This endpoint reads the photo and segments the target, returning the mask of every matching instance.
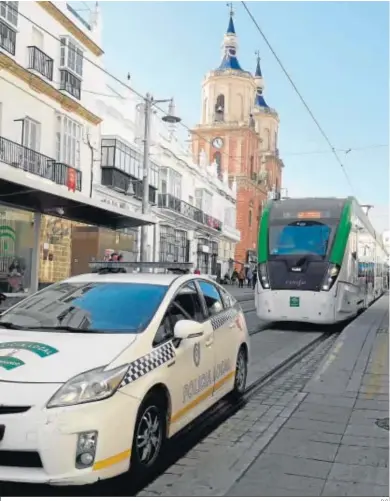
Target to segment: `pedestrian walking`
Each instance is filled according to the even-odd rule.
[[[251,268],[249,268],[247,274],[247,286],[250,287],[252,286],[253,274],[253,272]]]
[[[242,268],[238,274],[238,276],[239,288],[243,288],[244,284],[245,275],[243,270]]]
[[[256,269],[253,274],[252,285],[253,290],[255,290],[257,279],[257,274]]]

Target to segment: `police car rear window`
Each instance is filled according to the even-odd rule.
[[[73,332],[116,333],[138,333],[143,331],[149,324],[161,303],[169,287],[161,285],[130,283],[72,283],[68,282],[47,287],[36,295],[30,297],[2,316],[1,322],[15,325],[27,330],[69,331]]]

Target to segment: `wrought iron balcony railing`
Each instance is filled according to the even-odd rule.
[[[34,70],[38,72],[46,78],[51,81],[53,80],[53,59],[47,55],[37,47],[33,46],[28,46],[28,52],[29,62],[28,69]]]
[[[74,97],[79,100],[81,99],[81,80],[69,71],[65,69],[60,69],[60,86],[58,90],[65,91]]]
[[[72,167],[57,161],[40,153],[0,136],[0,161],[13,167],[49,180],[59,185],[68,186],[69,172]],[[82,172],[73,168],[76,175],[76,191],[82,191]]]
[[[219,231],[223,230],[222,229],[222,223],[217,219],[210,216],[199,209],[169,194],[160,194],[158,198],[158,206],[161,208],[169,209],[197,222],[204,225]]]

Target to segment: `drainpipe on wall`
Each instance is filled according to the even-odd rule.
[[[90,172],[90,198],[92,198],[93,188],[94,172],[94,149],[90,141],[90,138],[88,133],[87,138],[87,143],[90,149],[91,153]]]

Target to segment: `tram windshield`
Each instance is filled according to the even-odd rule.
[[[321,257],[325,257],[328,249],[332,232],[332,227],[317,221],[304,221],[300,220],[291,222],[287,224],[275,224],[270,226],[269,231],[269,250],[270,256],[303,255],[311,255]]]

